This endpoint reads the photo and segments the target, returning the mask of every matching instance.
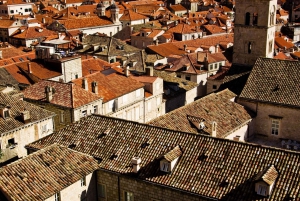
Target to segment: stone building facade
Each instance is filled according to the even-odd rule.
[[[162,200],[167,201],[188,201],[209,201],[205,197],[201,198],[192,194],[187,192],[181,191],[165,186],[159,186],[154,184],[150,182],[145,182],[139,179],[132,177],[124,175],[116,174],[115,173],[103,170],[97,170],[97,189],[105,189],[104,194],[98,192],[97,196],[99,201],[134,201],[132,200],[139,201],[145,200],[158,201]]]

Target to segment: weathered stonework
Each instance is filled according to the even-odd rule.
[[[102,198],[98,196],[98,201],[125,201],[124,195],[126,191],[127,192],[133,193],[134,200],[137,201],[153,200],[155,201],[159,200],[170,201],[204,201],[209,200],[184,192],[180,191],[177,189],[173,189],[162,186],[157,185],[152,183],[136,179],[122,175],[118,175],[111,172],[101,170],[97,170],[97,184],[105,185],[106,189],[106,198]]]

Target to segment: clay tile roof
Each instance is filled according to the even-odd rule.
[[[182,155],[182,151],[179,146],[174,147],[172,150],[171,150],[168,152],[163,156],[164,158],[165,159],[170,162],[171,162],[176,159],[180,157]]]
[[[15,99],[7,95],[0,92],[0,104],[6,106],[10,106],[10,113],[11,117],[6,119],[0,117],[0,133],[2,134],[6,132],[8,132],[17,128],[23,126],[28,123],[24,123],[24,122],[20,120],[22,110],[24,112],[24,108],[30,112],[30,116],[31,120],[29,123],[45,119],[51,117],[55,115],[54,113],[43,109],[37,106],[21,100]]]
[[[233,34],[225,34],[223,35],[214,35],[199,39],[183,41],[179,41],[170,43],[167,43],[155,45],[150,45],[146,48],[153,54],[157,53],[162,56],[166,57],[173,54],[180,55],[186,54],[184,50],[183,52],[184,45],[187,45],[187,47],[194,47],[198,48],[203,45],[214,46],[218,44],[225,43],[233,43]]]
[[[102,71],[113,66],[112,64],[100,59],[96,58],[90,58],[88,59],[82,60],[82,73],[83,77],[90,74],[94,73],[98,71]]]
[[[187,105],[172,111],[166,114],[148,122],[149,124],[162,127],[185,132],[200,133],[206,133],[211,134],[212,127],[211,122],[215,121],[217,124],[217,137],[225,138],[231,131],[243,125],[251,119],[251,117],[244,107],[229,100],[235,96],[231,91],[227,90],[223,90],[222,92],[211,94]],[[190,122],[187,116],[191,116],[196,117],[200,119],[204,119],[206,128],[201,131],[194,126],[189,123]]]
[[[55,92],[53,95],[53,99],[49,102],[56,105],[67,107],[70,108],[77,108],[79,107],[100,99],[100,97],[95,94],[92,93],[85,90],[81,87],[82,85],[78,86],[72,83],[66,83],[51,81],[41,81],[31,86],[30,86],[24,90],[24,99],[37,100],[46,102],[45,87],[49,86],[50,87],[54,88]]]
[[[28,53],[24,52],[21,50],[13,46],[9,45],[7,46],[9,47],[1,47],[3,48],[0,47],[1,52],[2,50],[2,59],[0,59],[0,61],[3,59],[8,59],[14,57],[22,56],[26,55],[26,57]]]
[[[279,47],[283,49],[286,48],[288,49],[294,47],[294,44],[291,42],[285,40],[284,38],[280,37],[276,37],[275,40],[275,44]]]
[[[75,142],[80,142],[72,149],[96,157],[101,158],[100,169],[127,175],[129,178],[134,169],[130,166],[132,157],[138,153],[141,160],[139,173],[132,176],[136,179],[149,183],[186,192],[191,194],[199,199],[226,200],[230,200],[234,201],[239,200],[247,201],[260,200],[284,200],[289,197],[299,198],[300,183],[296,181],[300,178],[300,157],[300,153],[292,151],[258,145],[242,142],[210,137],[202,134],[197,135],[189,133],[176,131],[135,122],[105,116],[95,115],[91,115],[57,132],[28,145],[27,148],[40,149],[54,143],[57,143],[67,147]],[[264,170],[272,164],[279,173],[274,185],[271,195],[267,198],[263,198],[255,193],[253,178],[260,172]],[[159,160],[156,159],[163,153],[165,153],[180,144],[182,154],[174,170],[171,174],[162,174],[159,169]],[[224,179],[229,176],[233,177],[225,187],[221,185]],[[101,138],[97,137],[106,130],[110,129],[109,133]],[[150,139],[153,139],[145,149],[142,145]],[[112,159],[110,157],[117,153],[119,157]],[[206,157],[202,157],[204,153],[208,153]],[[5,181],[4,177],[1,181]]]
[[[181,23],[176,26],[169,29],[166,33],[178,33],[182,34],[193,33],[196,31],[194,27],[184,23]]]
[[[156,29],[152,30],[152,32],[146,37],[154,38],[155,37],[163,31],[161,30]]]
[[[185,51],[181,50],[174,45],[174,43],[163,43],[165,44],[155,45],[150,45],[146,48],[150,49],[151,52],[156,53],[164,57],[168,56],[172,54],[176,54],[181,55],[185,53]]]
[[[280,59],[283,60],[288,59],[292,59],[292,58],[288,56],[284,53],[282,52],[280,52],[272,58],[276,59]],[[290,53],[291,55],[294,53]]]
[[[224,33],[226,32],[226,31],[220,27],[216,25],[205,25],[202,27],[206,28],[204,29],[207,33],[208,31],[208,34]]]
[[[32,66],[31,67],[31,72],[30,74],[34,75],[37,78],[41,80],[44,80],[60,76],[61,75],[63,75],[59,72],[58,72],[46,67],[41,63],[36,62],[32,61],[28,62],[26,62],[18,63],[17,65],[21,71],[22,70],[27,74],[29,73],[28,70],[28,65]]]
[[[155,76],[131,76],[131,78],[136,80],[142,83],[152,83],[156,81],[157,79],[157,77]]]
[[[27,200],[29,199],[33,201],[44,200],[51,197],[56,193],[66,188],[72,184],[78,181],[83,177],[92,173],[98,169],[98,163],[94,158],[59,145],[54,144],[46,148],[36,152],[22,159],[1,168],[0,173],[0,183],[1,191],[13,200]]]
[[[187,9],[183,6],[181,4],[177,4],[175,5],[171,5],[170,8],[171,10],[176,11],[187,11]]]
[[[98,95],[103,98],[103,102],[107,102],[116,98],[122,96],[145,86],[141,83],[135,80],[125,76],[110,68],[105,71],[99,72],[98,72],[88,75],[84,78],[87,80],[89,86],[91,86],[91,83],[95,81],[98,82]],[[82,81],[83,77],[78,79],[71,81],[78,86],[82,86]],[[91,91],[91,87],[89,87],[90,92]]]
[[[28,85],[32,83],[32,82],[20,69],[16,64],[12,63],[13,64],[10,64],[4,67],[14,78],[18,83]]]
[[[125,10],[124,13],[119,20],[122,21],[134,21],[136,20],[147,19],[147,17],[141,14],[135,12],[131,10]]]
[[[42,27],[26,27],[25,30],[18,30],[11,36],[12,38],[25,39],[43,38],[46,37],[53,36],[57,37],[57,33],[55,32]]]
[[[57,20],[60,24],[64,24],[64,27],[68,30],[72,29],[76,29],[88,27],[100,26],[109,25],[113,24],[113,22],[108,19],[104,18],[100,18],[97,16],[91,16],[93,17],[81,18],[71,19],[61,20]]]
[[[197,87],[198,85],[197,83],[180,78],[176,77],[176,74],[174,73],[166,72],[164,71],[154,70],[154,76],[157,76],[163,79],[165,82],[174,83],[178,84],[178,86],[180,90],[178,90],[179,93],[183,91],[185,92]]]
[[[259,173],[258,174],[255,179],[257,181],[263,181],[269,185],[270,186],[274,183],[278,176],[278,173],[275,167],[273,166],[275,165],[270,165],[272,166],[268,167],[264,170]]]
[[[278,104],[300,107],[300,94],[299,85],[296,80],[300,80],[300,68],[299,61],[281,60],[265,58],[259,58],[255,63],[254,67],[250,74],[245,86],[240,96],[242,98],[264,102]]]
[[[12,26],[15,21],[16,20],[4,19],[0,19],[0,28],[7,28],[11,26]]]

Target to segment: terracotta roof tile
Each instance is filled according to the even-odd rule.
[[[204,26],[204,31],[205,31],[209,34],[210,34],[225,33],[226,31],[220,27],[215,25],[204,25],[203,28]]]
[[[204,45],[212,46],[216,46],[218,44],[227,42],[228,43],[233,43],[233,34],[224,34],[215,36],[214,35],[208,36],[204,38],[192,40],[183,41],[179,41],[170,43],[167,43],[155,45],[150,45],[146,48],[152,53],[156,53],[162,56],[168,56],[174,54],[180,55],[185,54],[185,51],[183,51],[184,47],[184,45],[187,45],[187,47],[194,47],[198,48]]]
[[[97,161],[91,157],[56,144],[47,147],[13,163],[1,168],[0,173],[0,181],[1,191],[5,193],[9,197],[14,200],[31,200],[33,201],[44,200],[51,197],[56,193],[66,188],[72,184],[78,181],[83,177],[94,172],[99,167]]]
[[[85,78],[81,78],[71,81],[76,84],[74,85],[81,86],[82,86],[82,80],[85,79],[87,80],[89,86],[91,86],[94,81],[98,82],[98,96],[102,97],[103,98],[103,102],[107,102],[121,96],[138,89],[143,87],[145,86],[141,83],[135,80],[118,73],[114,70],[110,68],[105,71],[99,72],[98,72],[85,76]],[[89,91],[93,91],[91,87],[89,87]]]
[[[28,85],[30,85],[32,82],[20,69],[16,64],[12,64],[5,66],[5,68],[14,78],[15,79],[16,79],[18,83]]]
[[[283,49],[287,48],[285,49],[289,49],[295,46],[292,42],[286,41],[284,38],[280,37],[276,37],[275,40],[276,45],[281,48]]]
[[[97,16],[94,17],[90,17],[73,19],[60,20],[56,20],[61,24],[64,24],[64,26],[67,30],[83,28],[88,27],[100,26],[109,25],[113,24],[114,23],[107,18],[100,18]]]
[[[152,83],[156,81],[157,79],[157,77],[155,76],[130,76],[130,78],[134,79],[142,83]]]
[[[24,39],[28,39],[41,38],[52,36],[55,36],[55,38],[58,38],[57,33],[55,32],[42,27],[26,27],[25,29],[21,29],[17,30],[14,34],[11,35],[12,38]]]
[[[24,72],[29,73],[28,68],[28,65],[32,66],[31,67],[31,72],[30,74],[34,75],[36,77],[41,80],[46,80],[52,78],[57,77],[61,75],[63,75],[59,72],[58,72],[46,67],[42,64],[37,62],[31,61],[29,62],[24,62],[17,64],[18,67],[24,71]]]
[[[49,86],[50,87],[54,88],[55,92],[53,95],[53,99],[49,102],[56,105],[67,107],[70,108],[77,108],[84,105],[100,99],[100,97],[99,96],[87,91],[80,86],[78,86],[72,83],[66,83],[51,81],[42,81],[30,86],[24,90],[24,99],[37,100],[47,102],[45,92],[45,87]]]
[[[113,66],[112,64],[100,59],[96,58],[88,58],[90,59],[86,59],[82,60],[82,73],[83,77],[96,72],[98,71],[102,71]]]
[[[181,4],[177,4],[175,5],[171,5],[170,8],[171,10],[176,11],[187,11],[187,9],[183,6]]]
[[[147,17],[138,13],[135,12],[131,10],[125,10],[122,16],[121,16],[119,20],[122,21],[132,21],[144,19],[147,19]]]
[[[100,168],[133,177],[152,184],[187,192],[202,199],[202,196],[219,200],[229,200],[233,201],[240,200],[246,201],[261,200],[283,200],[288,197],[298,198],[300,193],[300,183],[296,181],[300,176],[300,167],[296,164],[300,164],[300,153],[280,149],[210,137],[208,136],[191,134],[152,126],[135,122],[97,115],[92,115],[77,122],[53,134],[43,138],[27,146],[35,149],[39,149],[45,147],[54,143],[58,143],[67,147],[75,142],[80,141],[73,149],[101,159]],[[271,193],[270,197],[266,198],[261,197],[255,193],[253,178],[260,172],[264,170],[272,164],[279,173]],[[165,174],[160,171],[159,166],[159,158],[162,153],[166,153],[178,145],[182,148],[182,154],[171,174]],[[131,164],[131,158],[137,154],[141,159],[141,168],[138,174],[134,174]],[[101,138],[97,137],[106,130],[110,129],[109,133]],[[232,178],[226,185],[222,185],[224,181],[228,177]],[[112,160],[113,154],[118,156]]]

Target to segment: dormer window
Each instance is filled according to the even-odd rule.
[[[182,154],[182,150],[181,150],[180,146],[179,146],[174,147],[174,148],[164,155],[160,161],[160,170],[164,172],[168,172],[168,173],[172,171],[176,164],[179,158]]]
[[[274,185],[276,180],[278,176],[278,172],[274,166],[272,165],[262,171],[258,173],[256,177],[255,178],[255,190],[257,194],[265,197],[270,196]]]
[[[0,109],[2,118],[6,119],[10,117],[10,106],[4,105],[0,105]]]

